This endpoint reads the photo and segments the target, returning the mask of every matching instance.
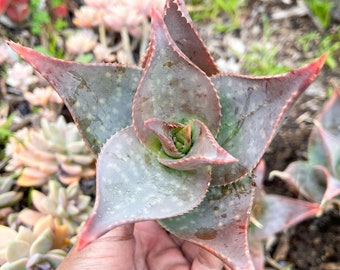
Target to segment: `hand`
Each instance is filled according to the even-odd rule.
[[[135,223],[134,225],[125,225],[114,229],[84,248],[80,252],[73,248],[58,268],[58,270],[94,269],[107,270],[163,270],[167,269],[176,270],[219,270],[223,269],[223,262],[207,251],[189,242],[177,239],[169,234],[154,221]]]

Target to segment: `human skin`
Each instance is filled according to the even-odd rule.
[[[163,229],[154,221],[147,221],[134,224],[125,225],[114,229],[104,235],[83,249],[79,251],[73,248],[57,269],[60,270],[86,269],[117,270],[198,270],[219,270],[223,269],[223,262],[207,251],[193,244],[186,241],[180,240],[172,236]]]

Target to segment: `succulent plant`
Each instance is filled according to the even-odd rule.
[[[16,62],[12,67],[8,68],[7,72],[7,76],[6,83],[11,86],[21,90],[23,91],[27,91],[29,89],[30,85],[37,83],[40,79],[35,75],[33,74],[33,70],[31,66],[30,66],[25,63],[20,62]]]
[[[80,234],[79,250],[111,229],[124,224],[147,220],[156,220],[171,233],[183,239],[188,240],[208,250],[217,256],[231,269],[253,269],[247,241],[247,231],[254,190],[251,173],[258,162],[296,99],[316,76],[324,63],[326,55],[305,66],[285,74],[265,77],[255,77],[232,74],[221,74],[194,28],[183,1],[179,0],[168,0],[162,17],[156,10],[152,12],[152,25],[151,42],[142,67],[132,67],[115,64],[83,64],[53,59],[11,42],[8,44],[46,78],[56,89],[71,112],[84,138],[97,156],[97,192],[94,210]]]
[[[19,227],[18,232],[6,226],[0,225],[0,234],[1,238],[0,247],[0,270],[14,269],[16,270],[37,269],[56,269],[66,255],[66,252],[60,249],[52,249],[54,235],[49,228],[41,232],[39,231],[33,231],[23,226]]]
[[[80,9],[75,11],[75,17],[73,21],[78,27],[91,27],[100,25],[102,22],[107,27],[119,33],[121,32],[122,28],[126,27],[130,34],[137,36],[141,34],[141,26],[143,21],[146,21],[151,11],[152,7],[159,8],[164,4],[164,0],[140,1],[112,0],[110,1],[85,1],[85,5],[80,7]]]
[[[261,161],[258,165],[254,173],[256,181],[256,184],[254,200],[252,208],[251,221],[248,231],[248,240],[250,252],[256,270],[260,270],[264,269],[265,255],[264,249],[265,245],[265,240],[269,239],[277,233],[282,231],[308,218],[316,215],[320,211],[320,206],[317,204],[285,196],[273,194],[267,194],[263,188],[265,165],[264,161]]]
[[[63,225],[66,229],[68,238],[74,236],[78,228],[88,217],[92,209],[90,204],[91,200],[91,196],[84,195],[80,189],[78,182],[72,184],[65,188],[61,186],[56,180],[50,180],[48,183],[48,196],[37,190],[33,190],[31,194],[32,202],[36,210],[26,208],[16,215],[16,219],[20,222],[28,226],[36,226],[37,223],[50,223],[49,227],[55,231],[61,230],[63,234]],[[44,220],[49,217],[53,220]]]
[[[307,161],[295,161],[288,165],[284,172],[276,171],[272,171],[270,177],[278,177],[286,181],[290,186],[294,190],[305,198],[322,206],[340,194],[340,121],[339,117],[340,113],[340,90],[335,90],[332,96],[321,113],[318,120],[315,121],[315,125],[309,138],[308,146]]]
[[[36,186],[45,184],[51,176],[57,174],[62,183],[67,184],[79,181],[83,177],[91,177],[95,175],[94,166],[94,156],[89,152],[80,136],[74,123],[67,123],[63,117],[59,116],[56,122],[49,122],[44,118],[41,119],[41,129],[38,130],[25,128],[20,130],[15,134],[17,138],[10,138],[10,142],[6,148],[6,154],[12,157],[5,170],[20,173],[20,177],[18,178],[17,185],[24,186]]]
[[[14,190],[11,190],[12,186],[15,184],[15,180],[10,176],[5,176],[7,177],[0,177],[0,208],[2,208],[14,205],[16,203],[23,197],[23,193],[22,192],[18,192]]]
[[[257,270],[264,268],[263,259],[258,259],[264,257],[262,241],[291,226],[308,218],[322,213],[327,202],[340,194],[340,177],[339,163],[340,159],[339,155],[340,137],[340,121],[338,116],[340,112],[340,91],[336,90],[330,99],[316,122],[309,139],[308,156],[308,161],[296,161],[288,165],[284,172],[278,171],[272,171],[269,178],[278,177],[287,182],[290,190],[295,192],[297,196],[302,197],[297,199],[279,195],[270,194],[266,194],[263,189],[264,162],[260,163],[255,172],[257,185],[254,199],[252,215],[254,223],[249,230],[249,238],[250,250]]]

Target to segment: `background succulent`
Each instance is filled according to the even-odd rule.
[[[19,227],[18,232],[5,226],[0,225],[0,235],[2,240],[0,243],[0,269],[3,270],[10,269],[23,270],[30,269],[34,270],[43,269],[56,269],[67,253],[60,249],[52,249],[54,234],[49,228],[41,232],[39,231],[33,231],[23,226]]]
[[[57,231],[61,230],[60,233],[62,234],[65,227],[68,237],[70,238],[75,235],[79,226],[87,219],[92,208],[90,204],[91,200],[90,196],[83,195],[82,191],[80,190],[78,182],[72,184],[65,188],[60,185],[57,181],[51,180],[48,183],[48,193],[47,195],[37,190],[33,190],[31,194],[32,202],[36,210],[26,208],[16,215],[17,222],[26,224],[24,225],[34,226],[38,223],[43,223],[50,224],[51,228]],[[13,217],[9,223],[14,223]],[[48,216],[51,220],[46,220]]]
[[[340,92],[336,89],[325,106],[314,126],[309,139],[308,157],[308,161],[296,161],[289,164],[285,171],[272,171],[269,178],[278,177],[285,181],[288,185],[289,190],[295,194],[297,198],[293,198],[285,196],[272,194],[268,194],[264,191],[263,184],[265,167],[263,161],[259,164],[255,172],[257,184],[255,194],[252,214],[254,223],[249,227],[249,239],[250,249],[256,269],[263,269],[264,265],[264,248],[263,241],[270,238],[275,234],[295,224],[313,216],[322,214],[325,210],[328,203],[340,194],[340,187],[339,170],[338,166],[340,159],[339,155],[340,137],[340,122],[337,116],[340,112]]]
[[[41,119],[41,128],[37,129],[29,128],[24,128],[20,130],[15,134],[16,138],[11,138],[9,143],[6,148],[6,154],[12,157],[5,170],[20,173],[17,184],[21,186],[35,186],[45,184],[51,176],[57,175],[59,180],[64,184],[68,184],[79,181],[80,179],[94,176],[94,157],[89,151],[82,140],[74,123],[67,123],[61,115],[56,122],[49,122],[44,118]]]
[[[309,138],[308,147],[308,160],[304,161],[296,161],[289,164],[285,171],[272,171],[270,177],[278,177],[287,182],[291,189],[308,200],[319,204],[322,206],[340,194],[340,121],[339,117],[340,111],[340,90],[336,89],[318,118]]]
[[[12,186],[15,185],[15,180],[10,176],[6,176],[8,177],[0,177],[0,208],[2,208],[14,205],[16,203],[23,197],[23,193],[18,191],[12,190]]]

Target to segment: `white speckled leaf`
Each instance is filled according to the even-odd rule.
[[[165,10],[164,21],[172,38],[181,51],[194,63],[209,76],[216,74],[219,72],[217,67],[208,51],[206,47],[199,36],[185,7],[185,4],[183,0],[167,0],[167,7]]]
[[[26,61],[29,63],[49,81],[54,87],[62,98],[70,111],[84,138],[96,153],[98,153],[101,145],[113,134],[117,131],[131,124],[131,112],[133,96],[137,88],[142,73],[141,69],[111,64],[85,64],[66,61],[49,57],[35,51],[12,42],[7,43]]]
[[[167,0],[163,16],[164,21],[169,32],[173,40],[181,51],[194,63],[203,71],[209,76],[213,75],[218,73],[219,71],[214,61],[203,42],[198,33],[195,27],[185,6],[185,2],[182,0]],[[143,60],[142,65],[144,68],[152,53],[152,49],[150,45]]]
[[[226,75],[219,75],[212,78],[219,95],[222,108],[222,115],[220,131],[217,137],[217,142],[232,155],[239,160],[239,162],[213,168],[213,177],[212,184],[217,185],[221,185],[234,181],[255,167],[278,130],[297,97],[301,94],[318,74],[327,56],[326,54],[313,62],[291,72],[279,75],[264,77],[256,77],[236,75],[232,74]]]
[[[216,91],[209,78],[184,55],[173,42],[162,19],[158,13],[153,12],[152,19],[152,42],[151,44],[152,52],[144,70],[142,79],[139,85],[133,102],[132,117],[137,136],[143,144],[149,147],[153,145],[157,139],[153,132],[146,128],[144,124],[145,120],[156,117],[165,121],[182,123],[191,119],[198,119],[205,123],[212,133],[216,135],[219,127],[221,114],[219,100]]]
[[[196,170],[186,171],[179,171],[168,168],[160,164],[155,156],[146,150],[145,150],[136,137],[132,126],[118,132],[104,145],[97,162],[97,181],[98,185],[95,205],[93,211],[80,234],[79,248],[82,248],[102,235],[111,229],[120,225],[144,220],[164,218],[179,215],[192,209],[201,202],[206,192],[210,178],[210,169],[206,166]]]
[[[246,176],[243,179],[231,185],[222,187],[210,187],[208,192],[204,200],[198,207],[183,215],[158,221],[164,228],[180,238],[194,243],[208,250],[223,260],[231,269],[240,269],[249,270],[254,269],[252,263],[248,249],[247,234],[248,224],[254,189],[251,184],[251,180]]]

